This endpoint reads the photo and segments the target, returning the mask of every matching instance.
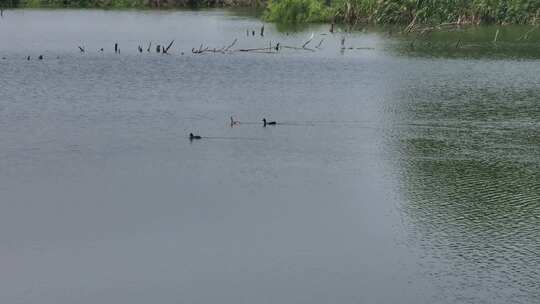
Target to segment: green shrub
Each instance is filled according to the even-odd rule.
[[[286,23],[320,22],[327,21],[331,18],[331,10],[319,0],[269,0],[267,8],[264,17],[266,20]]]

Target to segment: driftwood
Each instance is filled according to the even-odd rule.
[[[217,53],[224,53],[222,54],[237,52],[247,52],[264,53],[273,54],[277,53],[281,49],[288,49],[308,51],[314,52],[318,49],[320,49],[324,39],[321,39],[318,45],[314,47],[317,49],[309,48],[308,45],[314,40],[314,33],[312,33],[308,40],[304,42],[301,46],[295,46],[283,45],[277,42],[274,46],[270,40],[267,47],[247,48],[231,49],[237,43],[238,39],[234,39],[234,40],[230,45],[219,48],[211,48],[202,44],[197,48],[192,48],[192,54]]]
[[[192,53],[196,54],[211,53],[227,53],[232,52],[231,48],[237,43],[238,39],[235,38],[232,43],[227,46],[223,46],[223,47],[218,49],[214,48],[210,49],[210,47],[204,47],[202,43],[199,48],[200,49],[196,49],[194,48],[192,49]],[[242,50],[237,50],[240,51]]]

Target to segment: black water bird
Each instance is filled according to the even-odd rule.
[[[43,60],[44,56],[43,58],[43,55],[39,55],[38,59],[41,60]]]
[[[138,49],[138,50],[141,54],[143,51],[143,50],[141,46],[139,44]]]
[[[27,58],[28,62],[30,60],[30,56],[27,56],[26,60]]]
[[[264,25],[262,25],[260,32],[261,37],[264,37]]]
[[[252,36],[255,36],[255,30],[252,30]]]
[[[189,139],[192,140],[198,140],[202,138],[201,136],[195,135],[192,133],[189,134]]]
[[[276,121],[267,121],[266,118],[263,118],[263,126],[266,127],[268,125],[277,125]]]
[[[103,52],[104,50],[104,48],[100,48],[99,51],[99,52]]]
[[[159,53],[161,52],[161,47],[162,46],[158,45],[156,47],[156,52]]]

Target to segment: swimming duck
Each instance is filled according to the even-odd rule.
[[[270,125],[275,125],[277,124],[276,121],[267,121],[264,117],[263,119],[263,126]]]
[[[189,134],[189,139],[192,140],[197,140],[202,138],[201,136],[195,135],[192,133]]]

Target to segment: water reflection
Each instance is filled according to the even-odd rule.
[[[395,113],[399,113],[392,141],[397,155],[402,194],[404,198],[402,209],[413,239],[424,249],[425,271],[440,287],[441,301],[451,303],[492,303],[502,298],[512,298],[515,303],[534,303],[540,296],[540,180],[540,109],[537,102],[540,90],[534,83],[538,77],[528,73],[527,69],[521,71],[533,78],[532,82],[522,82],[518,63],[516,70],[508,72],[503,84],[494,77],[480,78],[477,72],[465,73],[461,79],[442,78],[436,72],[428,73],[422,87],[415,86],[413,92],[407,79]],[[472,62],[473,70],[485,63]],[[461,288],[451,289],[447,287],[457,284]],[[454,74],[450,67],[446,72]]]
[[[447,57],[454,58],[483,58],[487,57],[498,58],[540,58],[540,31],[536,30],[537,27],[525,26],[507,26],[503,27],[489,26],[482,26],[480,27],[466,27],[456,28],[449,30],[439,30],[424,32],[420,31],[415,33],[394,35],[395,39],[400,42],[395,43],[393,47],[396,52],[404,55],[413,56]]]

